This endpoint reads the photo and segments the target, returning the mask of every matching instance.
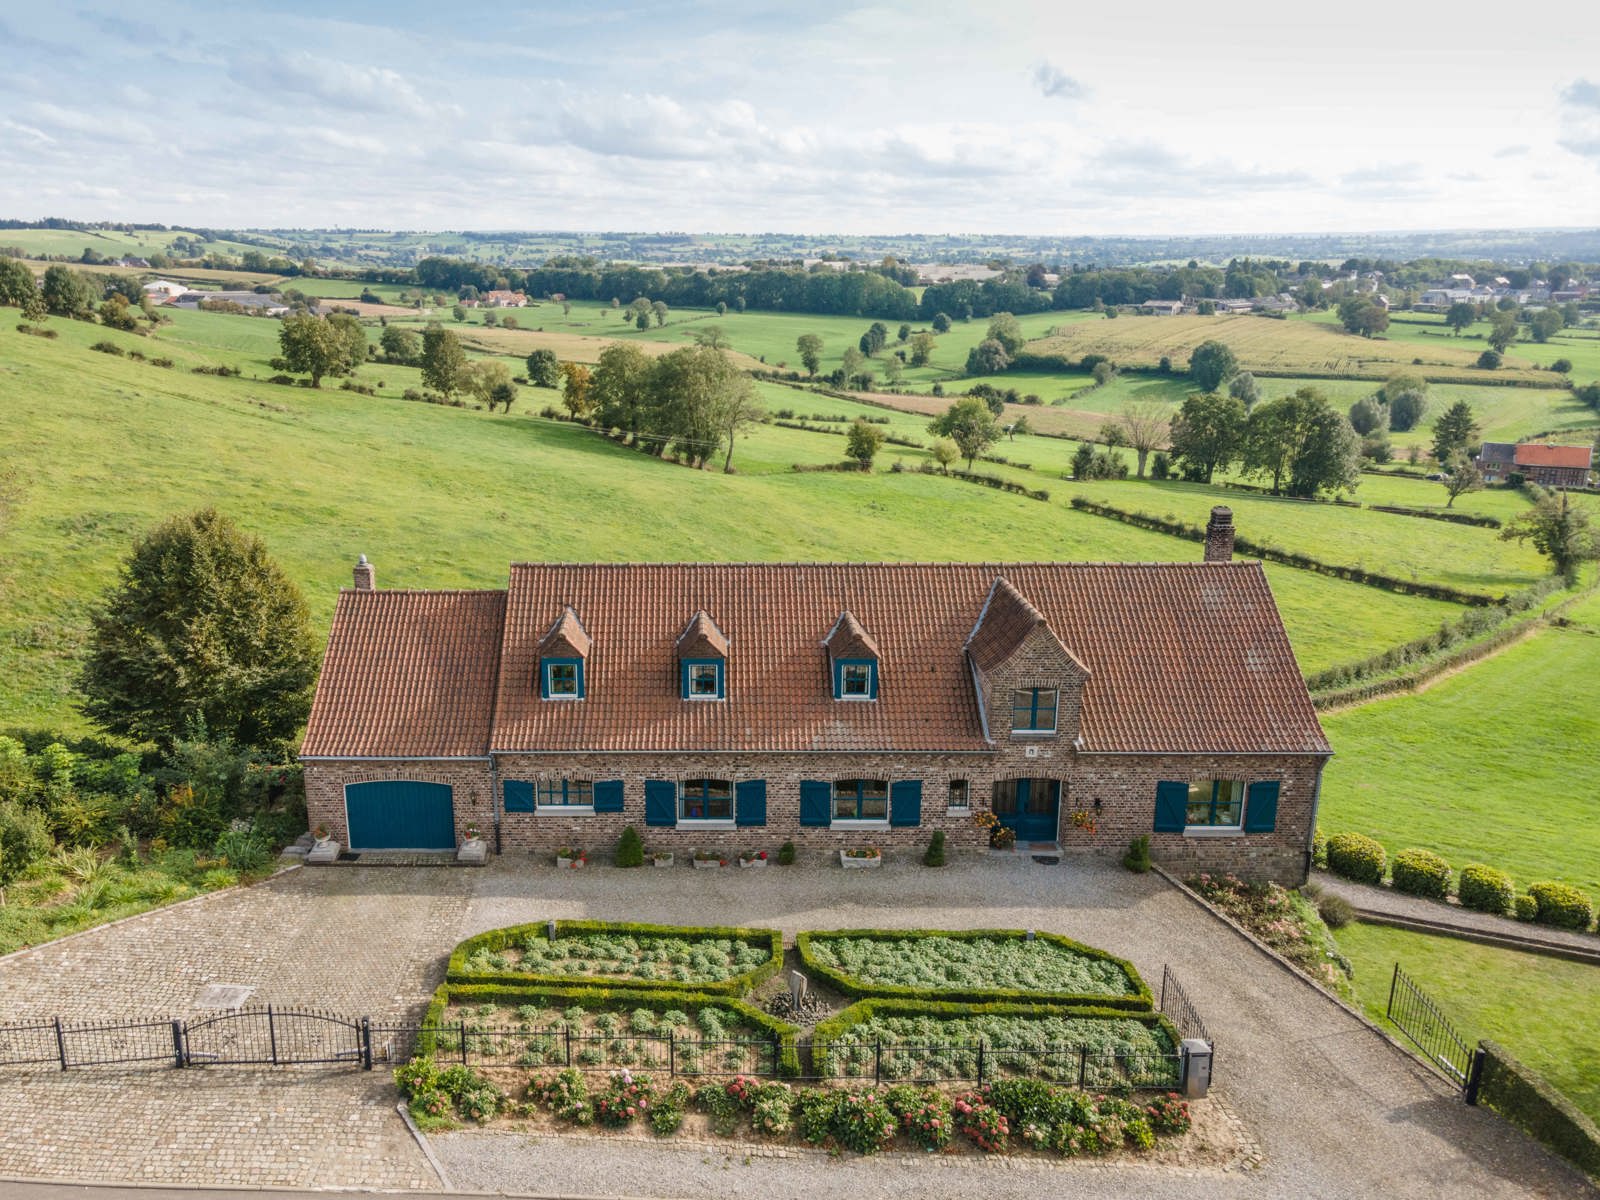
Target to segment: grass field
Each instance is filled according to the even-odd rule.
[[[1545,344],[1523,339],[1512,346],[1512,354],[1544,368],[1561,357],[1573,363],[1572,378],[1580,383],[1600,377],[1600,330],[1581,327],[1563,330]],[[1488,321],[1476,321],[1456,336],[1439,314],[1405,312],[1393,314],[1389,328],[1382,336],[1391,342],[1430,348],[1441,346],[1469,349],[1475,356],[1486,348],[1486,339],[1491,327]],[[1295,319],[1340,328],[1337,312],[1305,313]],[[1523,336],[1527,336],[1527,326],[1520,326]]]
[[[127,255],[145,257],[152,253],[166,252],[175,238],[181,235],[197,237],[193,232],[181,230],[144,230],[127,232],[115,230],[0,229],[0,246],[18,246],[29,256],[60,255],[80,256],[86,247],[108,257]],[[237,255],[248,249],[262,249],[256,245],[226,241],[204,242],[207,251]]]
[[[1485,1036],[1500,1043],[1528,1066],[1540,1072],[1589,1115],[1600,1122],[1600,1050],[1592,1033],[1600,1024],[1600,974],[1594,966],[1443,937],[1357,923],[1336,932],[1336,940],[1354,968],[1354,981],[1362,1006],[1379,1025],[1386,1025],[1384,1015],[1395,962],[1434,999],[1469,1042]]]
[[[1479,861],[1508,870],[1519,885],[1552,878],[1584,887],[1600,902],[1600,759],[1593,751],[1600,738],[1600,719],[1590,699],[1600,667],[1600,600],[1592,596],[1567,613],[1571,626],[1545,630],[1420,693],[1381,700],[1359,708],[1324,715],[1323,724],[1337,754],[1325,772],[1319,823],[1324,832],[1359,831],[1379,838],[1391,852],[1413,846],[1436,850],[1458,868]]]
[[[1100,353],[1126,366],[1156,367],[1163,356],[1169,357],[1176,369],[1186,369],[1192,350],[1206,340],[1217,340],[1230,346],[1243,369],[1275,371],[1309,375],[1340,374],[1380,380],[1402,367],[1433,379],[1472,382],[1478,350],[1446,345],[1423,347],[1359,337],[1321,323],[1272,319],[1245,315],[1215,316],[1131,317],[1074,324],[1060,335],[1028,343],[1029,352],[1081,359],[1086,353]],[[1496,377],[1542,380],[1514,351]]]
[[[252,318],[186,312],[156,338],[140,338],[77,322],[52,321],[58,341],[23,336],[0,324],[0,391],[30,398],[8,414],[7,447],[21,495],[0,543],[0,722],[83,724],[72,715],[70,678],[87,629],[87,614],[136,537],[170,513],[213,503],[261,536],[306,592],[316,620],[323,624],[358,552],[372,555],[386,587],[498,586],[514,559],[904,560],[1025,559],[1160,560],[1196,558],[1197,545],[1072,512],[1059,494],[1048,504],[915,472],[866,476],[793,473],[791,463],[840,459],[843,438],[762,426],[736,446],[736,475],[694,472],[635,453],[578,428],[533,416],[543,392],[524,388],[518,410],[509,416],[191,373],[188,364],[235,360],[254,372],[275,349],[275,324]],[[1268,571],[1303,668],[1313,671],[1415,636],[1454,614],[1453,606],[1402,597],[1289,569]],[[149,354],[169,353],[180,364],[172,371],[87,350],[90,343],[106,337]],[[365,367],[360,376],[396,391],[401,368]]]

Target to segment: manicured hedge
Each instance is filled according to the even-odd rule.
[[[1463,867],[1459,874],[1458,895],[1463,907],[1496,915],[1506,915],[1513,907],[1516,895],[1510,875],[1489,866],[1475,863]]]
[[[1535,921],[1538,913],[1538,902],[1529,894],[1520,894],[1515,896],[1513,907],[1515,918],[1520,921],[1529,922]]]
[[[1540,1075],[1514,1059],[1497,1043],[1486,1040],[1480,1043],[1486,1055],[1478,1100],[1549,1148],[1592,1176],[1600,1176],[1600,1130],[1593,1121]]]
[[[1035,937],[1080,955],[1112,963],[1124,973],[1132,990],[1126,995],[1116,996],[1099,993],[1049,993],[1000,988],[990,989],[953,988],[935,989],[873,984],[857,979],[818,961],[811,951],[815,940],[868,939],[892,941],[937,938],[972,940],[995,938],[1025,939],[1025,930],[921,930],[859,929],[853,930],[802,931],[795,941],[803,963],[810,971],[847,995],[865,998],[881,998],[976,1004],[1007,1002],[1054,1005],[1086,1005],[1131,1012],[1148,1012],[1154,1007],[1152,992],[1130,962],[1060,935],[1036,932]]]
[[[1578,888],[1558,882],[1542,881],[1529,884],[1528,893],[1537,905],[1535,922],[1553,927],[1582,931],[1587,929],[1593,920],[1593,906],[1588,896]]]
[[[821,1074],[826,1075],[828,1047],[859,1025],[878,1017],[925,1017],[955,1019],[989,1015],[1002,1016],[1073,1019],[1133,1020],[1162,1033],[1175,1054],[1182,1041],[1175,1028],[1165,1015],[1157,1012],[1141,1012],[1101,1005],[1060,1005],[1005,1002],[987,1003],[961,1003],[881,998],[870,998],[857,1001],[836,1015],[818,1024],[812,1034],[813,1066]]]
[[[547,935],[547,923],[531,923],[492,930],[461,942],[450,955],[445,980],[451,984],[513,987],[554,986],[596,990],[621,986],[632,989],[742,996],[781,969],[783,958],[782,934],[778,930],[735,927],[688,927],[581,920],[556,922],[557,938],[589,934],[630,935],[679,938],[689,941],[717,939],[739,941],[764,947],[770,952],[767,961],[758,967],[726,980],[699,982],[587,976],[539,975],[509,971],[470,971],[465,963],[478,950],[501,951],[527,936],[542,938]]]
[[[452,1002],[460,1004],[545,1005],[566,1004],[622,1012],[642,1007],[654,1011],[712,1006],[733,1011],[743,1020],[777,1040],[779,1073],[789,1077],[799,1074],[796,1028],[739,999],[702,990],[673,991],[657,988],[548,986],[509,986],[501,984],[457,984],[446,982],[436,990],[423,1019],[424,1028],[419,1036],[417,1055],[433,1055],[440,1026],[445,1024],[444,1013]]]
[[[1388,858],[1382,844],[1375,839],[1359,833],[1340,833],[1328,840],[1328,866],[1330,871],[1357,882],[1378,885],[1383,881]]]
[[[1440,900],[1446,899],[1450,891],[1452,872],[1448,862],[1436,853],[1423,849],[1406,849],[1398,852],[1393,859],[1391,870],[1392,883],[1395,890],[1406,894]]]

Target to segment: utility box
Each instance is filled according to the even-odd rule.
[[[1212,1046],[1202,1038],[1187,1038],[1181,1043],[1182,1067],[1182,1093],[1186,1099],[1203,1099],[1208,1093],[1211,1081],[1213,1057]]]

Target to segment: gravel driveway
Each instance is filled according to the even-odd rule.
[[[914,1157],[865,1161],[814,1156],[727,1158],[712,1150],[650,1143],[631,1145],[474,1133],[435,1139],[456,1187],[473,1190],[685,1197],[750,1187],[772,1196],[1011,1194],[1022,1189],[1117,1195],[1517,1197],[1591,1194],[1580,1177],[1489,1113],[1465,1107],[1450,1088],[1321,993],[1283,970],[1159,878],[1072,856],[1051,867],[1024,859],[959,857],[941,872],[891,860],[880,871],[846,872],[819,862],[756,871],[614,870],[561,871],[518,855],[481,870],[342,867],[298,870],[251,889],[148,916],[0,963],[0,1013],[190,1012],[199,983],[221,981],[253,985],[257,1001],[312,1003],[353,1014],[416,1011],[439,976],[450,947],[464,936],[506,924],[557,917],[700,924],[734,922],[798,929],[861,926],[1038,928],[1062,933],[1131,959],[1154,985],[1170,963],[1218,1041],[1218,1089],[1261,1147],[1260,1169],[1229,1174],[1028,1162],[973,1167]],[[426,1169],[362,1073],[307,1078],[285,1070],[234,1090],[231,1123],[197,1117],[195,1100],[164,1105],[174,1136],[197,1150],[172,1163],[172,1180],[311,1186],[370,1171],[369,1184],[412,1187]],[[146,1142],[144,1112],[88,1099],[108,1076],[83,1073],[22,1076],[0,1090],[0,1128],[44,1129],[52,1112],[71,1121],[61,1138],[88,1144],[69,1168],[96,1178],[150,1178],[150,1155],[124,1150]],[[0,1137],[0,1175],[60,1175],[65,1159],[21,1138]],[[363,1148],[350,1168],[336,1154],[304,1152],[306,1112],[312,1129],[341,1130]],[[179,1101],[194,1085],[170,1070],[151,1081]],[[276,1136],[274,1114],[299,1113],[289,1138]],[[227,1087],[221,1073],[204,1072],[206,1096]]]

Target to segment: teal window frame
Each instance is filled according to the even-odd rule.
[[[718,658],[698,658],[680,660],[680,691],[682,699],[700,701],[722,700],[726,695],[726,667],[725,660]],[[715,683],[714,692],[694,692],[693,687],[695,676],[695,668],[709,667],[714,668]]]
[[[585,695],[585,680],[584,659],[575,657],[546,657],[540,659],[539,674],[540,694],[542,699],[568,700],[583,699]],[[554,685],[554,675],[556,668],[573,668],[573,690],[557,691]]]
[[[735,815],[735,797],[734,782],[730,779],[694,778],[679,781],[677,792],[677,819],[680,823],[704,821],[733,822]],[[725,801],[727,814],[712,813],[713,804],[719,809]],[[690,815],[690,808],[697,804],[700,809],[699,815]]]
[[[890,780],[869,778],[832,780],[830,815],[832,821],[857,821],[888,822],[890,813],[889,808]],[[881,813],[867,811],[868,803],[875,808],[881,806]],[[849,811],[841,811],[846,806]]]
[[[1057,725],[1060,693],[1058,688],[1031,687],[1013,689],[1013,705],[1012,732],[1035,734],[1054,734],[1057,730]],[[1045,713],[1049,715],[1049,725],[1040,723]],[[1047,694],[1050,698],[1048,705],[1042,704],[1040,699]]]
[[[542,779],[535,782],[535,811],[553,809],[576,808],[593,809],[593,780],[560,778],[562,779]]]
[[[1189,781],[1185,813],[1185,829],[1242,829],[1247,786],[1243,780],[1212,780]],[[1230,815],[1232,819],[1218,819]],[[1198,811],[1200,819],[1195,819]]]
[[[835,700],[857,702],[877,700],[878,692],[878,661],[871,658],[841,658],[833,661],[833,688]],[[863,691],[849,691],[846,687],[846,680],[853,670],[864,668],[866,673]]]

